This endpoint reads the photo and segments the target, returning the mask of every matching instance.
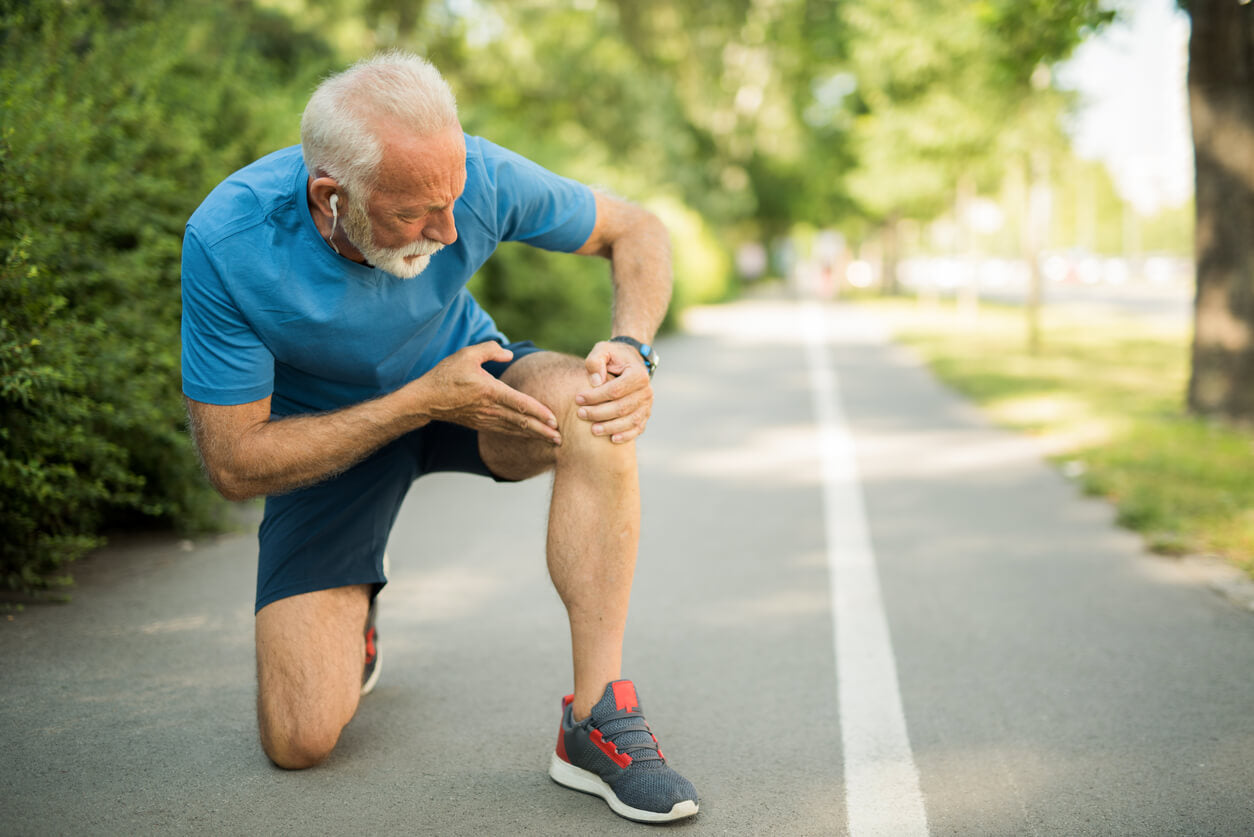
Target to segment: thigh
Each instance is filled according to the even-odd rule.
[[[584,361],[574,356],[545,351],[526,356],[514,362],[500,377],[504,383],[539,400],[552,410],[557,419],[566,444],[565,435],[579,431],[581,423],[575,416],[574,395],[579,388],[588,384]],[[479,454],[484,463],[499,480],[519,480],[528,478],[551,469],[556,462],[557,448],[548,442],[501,434],[479,433]]]
[[[485,464],[476,430],[443,422],[433,422],[393,441],[350,469],[313,486],[268,498],[259,534],[259,559],[255,609],[259,611],[272,602],[313,591],[360,584],[371,585],[376,592],[387,582],[382,567],[383,552],[401,506],[413,481],[424,474],[448,471],[511,479]],[[496,377],[518,376],[515,367],[551,354],[538,349],[529,341],[505,344],[515,355],[515,361],[487,363],[484,368]]]
[[[258,694],[258,720],[263,745],[273,761],[287,767],[309,766],[325,757],[332,750],[344,726],[354,714],[360,697],[365,652],[364,629],[372,589],[367,584],[311,592],[278,600],[262,608],[256,615],[256,635]]]
[[[273,602],[314,591],[363,584],[381,588],[386,581],[381,561],[392,526],[412,482],[418,476],[418,456],[414,449],[419,441],[401,437],[343,473],[315,485],[283,495],[268,497],[259,533],[259,553],[256,604],[257,612]]]

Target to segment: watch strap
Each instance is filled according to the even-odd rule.
[[[640,342],[634,338],[623,335],[611,337],[610,342],[618,342],[633,346],[638,351],[645,363],[648,373],[652,377],[656,367],[656,363],[654,359],[655,353],[653,347],[649,344]]]

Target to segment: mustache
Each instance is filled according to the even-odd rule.
[[[428,256],[433,255],[442,249],[444,245],[437,241],[425,238],[404,249],[404,256]]]

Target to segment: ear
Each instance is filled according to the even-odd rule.
[[[329,220],[335,213],[330,201],[331,195],[339,195],[339,208],[342,212],[344,199],[340,192],[340,186],[336,180],[328,176],[324,176],[311,179],[309,186],[309,192],[311,204],[316,210],[324,214]]]

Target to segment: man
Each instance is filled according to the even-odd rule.
[[[183,384],[195,439],[213,485],[230,500],[267,496],[260,532],[256,622],[259,736],[267,755],[282,768],[312,767],[328,756],[374,678],[374,598],[386,582],[382,560],[388,535],[410,483],[425,472],[466,471],[508,482],[554,472],[547,550],[549,572],[569,615],[575,691],[566,697],[550,774],[559,783],[604,797],[614,811],[633,820],[666,821],[697,813],[697,792],[662,758],[630,681],[621,679],[621,648],[639,533],[639,502],[634,444],[650,414],[656,354],[649,345],[668,304],[671,284],[667,233],[652,214],[561,177],[461,129],[452,93],[435,68],[419,57],[395,52],[364,61],[319,85],[302,116],[302,146],[278,151],[237,172],[217,187],[188,221],[183,260]],[[610,259],[614,286],[613,331],[582,360],[507,341],[463,286],[501,240]]]

